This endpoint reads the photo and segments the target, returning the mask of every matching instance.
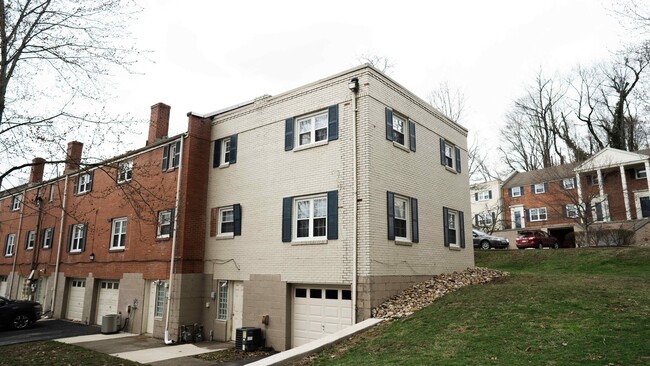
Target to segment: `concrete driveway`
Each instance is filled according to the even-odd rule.
[[[30,342],[35,341],[48,340],[85,335],[100,334],[100,326],[86,325],[63,320],[47,319],[43,319],[38,321],[32,326],[22,330],[14,330],[7,328],[0,329],[0,346]]]

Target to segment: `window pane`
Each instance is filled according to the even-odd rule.
[[[325,198],[321,198],[319,199],[315,199],[314,202],[314,217],[326,217],[327,213],[327,199]]]
[[[406,218],[406,208],[407,204],[406,201],[401,199],[395,198],[394,203],[394,214],[396,219],[401,219],[405,220]]]
[[[395,232],[395,236],[398,237],[406,238],[407,236],[407,229],[406,220],[396,219],[394,220]]]
[[[310,132],[311,130],[311,120],[304,120],[299,122],[299,132],[300,134]]]
[[[304,134],[300,134],[300,145],[303,145],[311,143],[311,133],[302,133]]]
[[[322,298],[322,290],[320,289],[310,289],[310,298]]]
[[[343,290],[342,293],[342,300],[351,300],[352,296],[351,295],[351,290]]]
[[[456,236],[456,230],[451,228],[448,229],[448,233],[449,243],[451,244],[455,244],[457,243]]]
[[[227,211],[222,211],[222,221],[225,222],[229,222],[233,221],[234,213],[232,210],[225,210]]]
[[[297,204],[298,213],[297,214],[298,219],[302,219],[309,218],[310,216],[310,212],[311,202],[309,201],[299,201]]]
[[[327,289],[326,291],[325,289],[325,298],[328,299],[338,299],[338,290]]]
[[[316,130],[315,135],[316,136],[315,140],[316,142],[320,141],[327,140],[327,128],[323,129]]]
[[[314,226],[314,232],[313,236],[316,237],[326,236],[326,218],[318,218],[313,220]]]
[[[328,119],[327,114],[323,114],[315,117],[315,128],[316,130],[324,128],[326,129],[328,125]]]
[[[398,118],[397,117],[393,117],[393,130],[402,134],[404,133],[404,125],[403,127],[404,122]]]
[[[457,214],[449,212],[451,213],[448,213],[448,225],[449,229],[456,229],[456,215]]]
[[[221,225],[221,233],[227,233],[234,232],[234,223],[232,222],[223,222]]]
[[[295,293],[295,297],[302,298],[306,298],[307,296],[307,290],[303,288],[296,288]]]
[[[297,237],[301,238],[304,237],[309,237],[309,220],[307,219],[305,220],[298,220],[297,223]]]

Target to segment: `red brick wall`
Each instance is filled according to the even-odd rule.
[[[577,219],[565,218],[564,207],[567,204],[575,203],[577,199],[577,189],[566,190],[562,188],[562,180],[546,181],[548,190],[544,193],[538,194],[532,193],[530,184],[523,186],[523,195],[519,197],[510,197],[509,188],[503,188],[502,192],[504,199],[505,218],[506,228],[512,228],[510,206],[523,204],[524,209],[537,208],[545,207],[547,211],[547,219],[543,221],[532,221],[526,220],[525,227],[530,228],[564,225],[573,225]]]

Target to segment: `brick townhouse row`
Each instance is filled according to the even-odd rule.
[[[0,265],[0,278],[6,279],[0,293],[40,299],[55,316],[98,324],[103,314],[120,312],[129,319],[130,331],[178,342],[180,325],[197,323],[216,341],[234,340],[237,328],[248,326],[261,327],[268,346],[281,350],[298,346],[370,317],[372,308],[416,282],[439,273],[465,269],[474,265],[472,245],[465,246],[471,227],[467,162],[466,130],[391,79],[367,64],[274,96],[265,96],[208,114],[188,113],[188,133],[166,138],[170,107],[160,104],[153,106],[149,139],[146,147],[95,165],[79,165],[80,143],[71,143],[65,175],[43,183],[36,175],[28,184],[3,193],[0,215],[0,233],[6,245]]]

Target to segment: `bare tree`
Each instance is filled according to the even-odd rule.
[[[31,165],[31,158],[35,156],[60,156],[66,149],[62,146],[69,136],[86,135],[93,140],[86,141],[86,146],[119,141],[119,131],[127,127],[131,119],[121,116],[108,116],[104,110],[104,104],[111,95],[107,87],[110,76],[120,70],[132,73],[132,67],[141,53],[130,44],[128,25],[138,10],[134,2],[115,0],[62,1],[43,0],[3,1],[0,6],[0,154],[0,188],[6,183],[5,178]],[[56,163],[47,159],[46,164]]]
[[[375,53],[366,53],[361,55],[357,57],[357,61],[362,64],[367,63],[374,67],[383,73],[390,74],[395,66],[394,61],[387,57],[379,55]]]

